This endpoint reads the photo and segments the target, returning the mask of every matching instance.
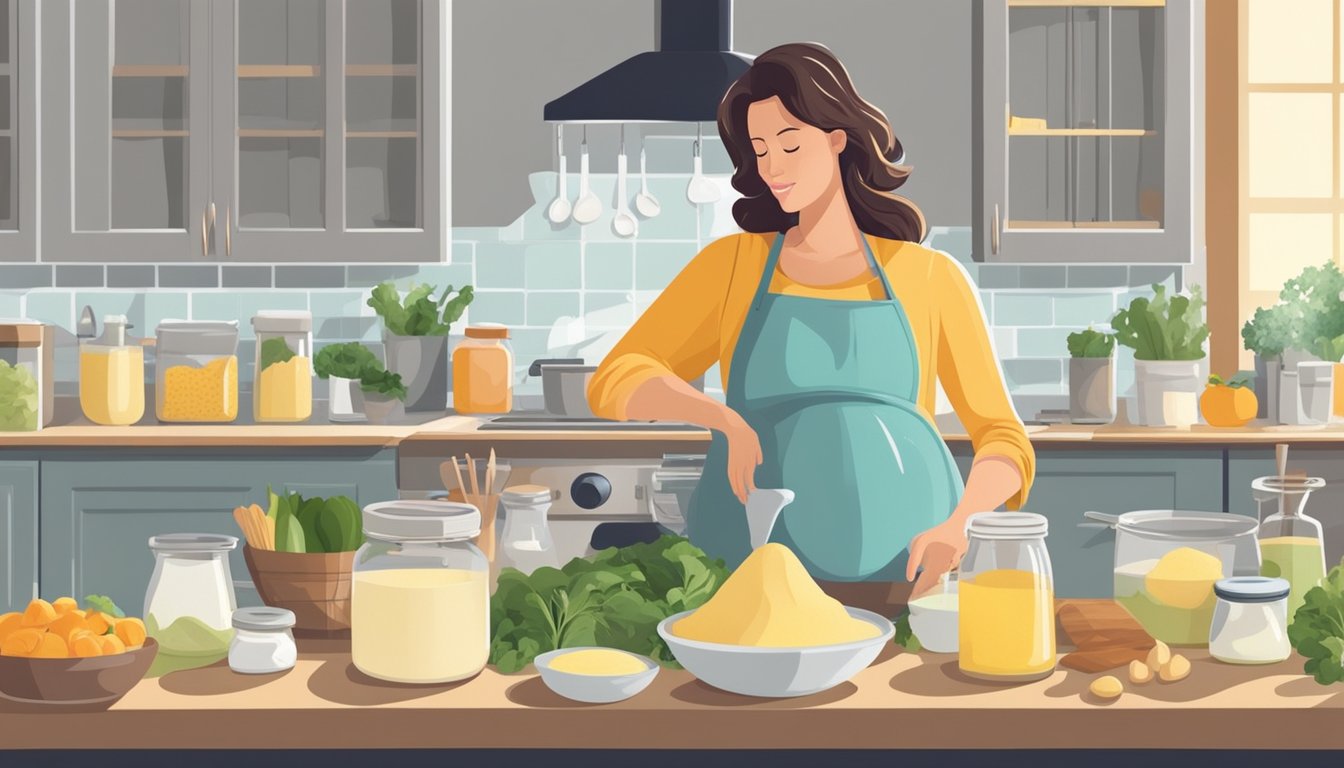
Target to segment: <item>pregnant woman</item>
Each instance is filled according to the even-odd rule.
[[[742,194],[732,211],[744,233],[719,239],[702,250],[646,311],[601,364],[587,393],[595,414],[612,419],[676,420],[699,424],[714,431],[703,476],[686,513],[690,540],[734,567],[749,553],[744,501],[755,486],[790,488],[797,496],[779,517],[770,540],[789,546],[832,594],[867,595],[850,603],[883,604],[902,575],[919,595],[955,564],[966,550],[965,524],[973,513],[1022,505],[1034,475],[1034,452],[1008,398],[975,290],[961,266],[945,254],[923,247],[925,220],[913,203],[893,193],[909,176],[901,147],[883,113],[858,95],[845,69],[826,48],[813,44],[787,44],[766,52],[729,88],[718,109],[718,128],[735,169],[731,183]],[[966,485],[931,420],[939,380],[971,438],[976,453]],[[722,405],[687,384],[718,361],[727,401]],[[853,590],[835,582],[868,582],[884,591]]]

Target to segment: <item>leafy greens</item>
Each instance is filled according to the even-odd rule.
[[[1153,284],[1153,299],[1142,297],[1134,298],[1128,308],[1121,308],[1112,319],[1117,342],[1134,350],[1136,360],[1200,360],[1206,355],[1203,346],[1210,332],[1203,318],[1204,299],[1198,285],[1190,285],[1190,296],[1176,295],[1168,299],[1165,285]]]
[[[473,286],[463,286],[454,297],[454,285],[447,286],[438,300],[431,298],[436,287],[426,284],[419,284],[412,287],[403,299],[392,281],[387,281],[375,286],[367,303],[381,317],[388,332],[400,336],[443,336],[448,334],[452,323],[460,318],[474,298]]]
[[[366,370],[382,369],[383,366],[373,352],[360,342],[349,342],[329,345],[319,351],[314,360],[314,368],[319,378],[326,379],[333,376],[348,379],[361,379]]]
[[[1115,346],[1115,336],[1111,334],[1106,334],[1090,328],[1084,331],[1069,334],[1067,338],[1067,344],[1070,355],[1075,358],[1109,358]]]
[[[1307,658],[1303,669],[1321,685],[1344,681],[1344,563],[1340,564],[1314,587],[1307,591],[1304,604],[1296,610],[1288,629],[1289,640],[1296,651]]]
[[[354,501],[344,496],[305,499],[295,491],[281,497],[268,487],[269,508],[268,515],[276,521],[276,551],[297,553],[330,553],[356,550],[364,542],[361,510]]]

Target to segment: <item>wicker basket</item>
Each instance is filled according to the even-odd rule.
[[[349,636],[351,603],[351,576],[355,552],[323,553],[294,553],[259,550],[244,546],[244,556],[254,584],[262,599],[267,605],[289,609],[295,614],[294,634],[298,637],[319,637],[336,638]]]

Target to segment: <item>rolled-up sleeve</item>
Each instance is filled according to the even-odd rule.
[[[939,308],[938,359],[937,372],[949,400],[970,437],[976,457],[995,456],[1007,459],[1018,469],[1022,482],[1021,490],[1006,502],[1009,509],[1020,509],[1027,500],[1035,472],[1035,454],[1024,427],[1011,402],[999,363],[994,353],[984,313],[970,279],[963,267],[952,258],[945,258],[943,268],[934,271],[942,276],[937,292]]]
[[[600,364],[588,387],[588,403],[596,416],[625,421],[630,396],[648,379],[671,375],[689,381],[701,376],[720,356],[720,326],[727,283],[732,271],[736,249],[731,237],[707,245],[677,276],[640,317]]]

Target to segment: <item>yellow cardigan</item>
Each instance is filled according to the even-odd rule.
[[[947,255],[914,243],[867,237],[906,313],[918,350],[921,377],[917,404],[927,417],[933,413],[936,395],[935,377],[941,378],[944,390],[970,436],[977,457],[990,455],[1008,458],[1018,468],[1024,487],[1007,505],[1016,510],[1025,502],[1034,476],[1036,456],[1009,398],[977,295],[963,267]],[[600,365],[589,386],[588,398],[595,415],[624,421],[630,395],[645,380],[670,374],[690,382],[718,361],[725,392],[734,349],[775,235],[745,233],[721,238],[704,248],[641,316]],[[869,300],[885,296],[876,275],[863,275],[848,283],[819,287],[795,283],[777,268],[769,289],[775,293],[831,299]]]

